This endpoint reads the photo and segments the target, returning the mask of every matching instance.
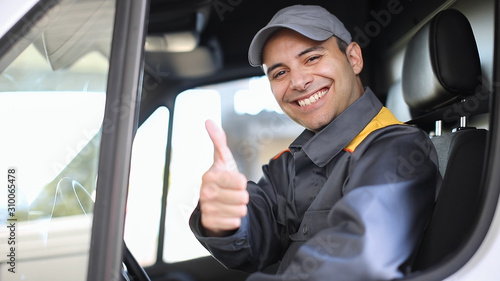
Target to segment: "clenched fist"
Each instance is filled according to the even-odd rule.
[[[203,175],[200,196],[201,222],[205,230],[207,236],[224,236],[239,228],[241,224],[241,218],[245,216],[247,212],[247,204],[249,200],[249,195],[246,189],[247,185],[247,180],[245,176],[239,172],[236,163],[228,146],[225,133],[212,121],[208,120],[205,125],[208,133],[214,145],[214,162],[210,169]]]

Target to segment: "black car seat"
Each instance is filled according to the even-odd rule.
[[[441,187],[437,190],[435,207],[421,244],[415,256],[412,271],[421,271],[438,265],[453,257],[466,242],[474,227],[479,206],[479,199],[487,134],[486,129],[478,129],[467,126],[467,119],[474,114],[483,113],[486,107],[488,94],[483,93],[481,85],[481,65],[473,31],[467,18],[459,11],[450,9],[440,12],[416,33],[407,46],[403,65],[402,84],[404,99],[410,110],[413,119],[407,122],[434,132],[432,139],[438,153],[440,169],[443,179]],[[447,128],[447,133],[442,133],[440,128]]]

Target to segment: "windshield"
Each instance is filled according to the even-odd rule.
[[[87,268],[93,205],[96,185],[101,128],[103,120],[115,4],[112,0],[40,1],[1,39],[0,54],[0,125],[3,130],[3,136],[0,141],[1,172],[9,187],[1,191],[0,220],[4,225],[0,234],[1,251],[0,262],[0,280],[85,280]],[[18,2],[9,1],[0,5],[14,5]]]

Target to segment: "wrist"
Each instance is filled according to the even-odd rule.
[[[204,228],[204,233],[206,237],[225,237],[233,235],[238,229],[230,230],[223,230],[217,231],[211,230]]]

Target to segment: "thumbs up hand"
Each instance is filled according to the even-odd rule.
[[[210,169],[203,175],[200,196],[201,222],[205,230],[207,236],[224,236],[239,228],[241,224],[241,218],[247,214],[247,204],[249,200],[249,195],[246,189],[247,184],[247,180],[245,176],[239,172],[233,156],[227,144],[226,136],[223,130],[218,127],[213,121],[209,120],[205,124],[208,133],[214,145],[214,162]]]

